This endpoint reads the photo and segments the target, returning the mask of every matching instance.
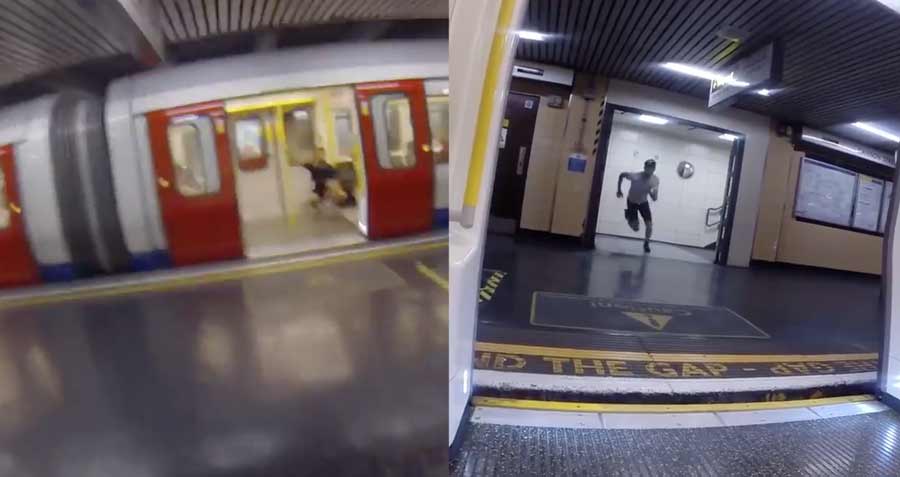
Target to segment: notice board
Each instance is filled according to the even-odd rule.
[[[893,182],[887,180],[884,185],[882,205],[881,215],[879,227],[879,232],[884,233],[888,217],[888,213],[892,198],[893,186]]]
[[[862,174],[858,174],[858,179],[853,221],[852,226],[856,228],[873,232],[878,231],[884,185],[884,181],[879,179]]]
[[[857,183],[857,174],[846,169],[804,157],[801,165],[794,210],[795,217],[803,218],[843,226],[850,227],[853,219],[853,213],[855,194]]]

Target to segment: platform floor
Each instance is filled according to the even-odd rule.
[[[488,238],[484,262],[485,280],[498,271],[503,278],[482,296],[479,312],[478,340],[484,342],[619,351],[705,353],[758,353],[777,354],[870,353],[879,351],[882,331],[879,311],[880,281],[877,277],[823,270],[762,266],[747,268],[727,267],[647,256],[638,256],[587,250],[541,242],[515,240],[509,237],[491,234]],[[530,321],[533,293],[541,291],[669,304],[728,307],[770,335],[771,339],[688,339],[661,334],[636,337],[611,335],[583,330],[571,331],[532,325]]]
[[[876,378],[882,329],[879,312],[880,280],[876,277],[822,270],[764,266],[745,268],[727,267],[664,258],[593,251],[552,242],[516,239],[492,234],[488,237],[480,295],[474,378],[476,393],[484,396],[617,402],[728,402],[743,399],[795,399],[873,391]],[[690,319],[698,320],[705,311],[680,316],[673,305],[727,308],[741,316],[732,323],[749,323],[762,333],[707,333]],[[652,303],[653,316],[629,307],[647,308],[641,303]],[[691,335],[675,334],[687,324],[692,328]],[[549,309],[547,296],[558,301]],[[621,332],[625,328],[642,330]]]
[[[651,241],[651,252],[649,256],[656,258],[664,258],[687,261],[697,263],[713,263],[715,259],[715,250]],[[595,245],[598,252],[616,255],[629,255],[641,257],[645,255],[643,248],[643,240],[636,238],[629,238],[603,234],[597,234],[595,238]]]
[[[489,409],[479,417],[477,408],[469,426],[464,432],[460,447],[451,460],[451,475],[456,477],[593,476],[843,476],[866,477],[900,475],[900,447],[897,440],[900,418],[895,412],[875,407],[858,412],[834,406],[823,406],[818,408],[691,414],[642,415],[566,413],[522,416],[521,412]],[[647,426],[649,422],[661,423],[662,428]]]
[[[446,408],[447,293],[436,277],[447,277],[446,239],[435,243],[354,251],[324,257],[312,256],[223,272],[208,280],[201,276],[114,287],[80,287],[78,294],[28,292],[27,296],[7,296],[0,304],[0,476],[145,476],[446,475],[446,414],[434,411]]]

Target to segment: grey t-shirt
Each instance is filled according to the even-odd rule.
[[[627,197],[628,201],[638,204],[647,202],[651,190],[658,190],[659,184],[658,176],[652,175],[646,178],[642,172],[634,172],[632,173],[626,173],[625,177],[631,182]]]

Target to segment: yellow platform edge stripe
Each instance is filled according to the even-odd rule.
[[[349,251],[341,254],[289,263],[278,263],[267,265],[252,265],[234,270],[214,271],[197,276],[181,277],[167,277],[151,283],[128,284],[99,289],[87,289],[50,295],[19,298],[0,299],[0,310],[14,308],[96,298],[118,296],[137,293],[164,291],[187,286],[195,286],[234,280],[244,278],[296,271],[343,263],[384,258],[405,254],[433,250],[447,247],[449,242],[442,240],[437,242],[421,244],[404,244],[371,250]]]
[[[769,410],[812,407],[826,405],[867,402],[877,400],[872,394],[857,395],[800,400],[760,402],[726,403],[692,404],[633,404],[548,401],[474,396],[471,403],[476,406],[531,410],[601,413],[666,413],[711,412]]]
[[[849,361],[878,359],[879,353],[819,354],[704,354],[680,353],[661,353],[609,351],[525,345],[504,344],[484,342],[476,342],[475,351],[514,354],[521,355],[589,359],[620,360],[624,361],[683,362],[740,363],[799,362]]]
[[[416,261],[415,264],[417,271],[445,290],[449,291],[449,284],[446,278],[442,276],[437,272],[420,261]]]

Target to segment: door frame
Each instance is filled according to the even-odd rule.
[[[366,182],[366,199],[367,237],[372,239],[385,238],[426,232],[432,229],[434,210],[434,162],[431,150],[431,138],[425,90],[424,79],[407,79],[356,84],[354,88]],[[406,95],[410,104],[410,115],[415,145],[416,163],[412,168],[390,169],[382,167],[379,160],[371,100],[376,95],[399,93]],[[401,177],[420,174],[427,179],[426,196],[427,209],[422,211],[423,217],[409,217],[404,213],[399,214],[409,219],[409,227],[398,226],[398,221],[392,221],[389,226],[380,216],[381,212],[373,213],[378,208],[373,200],[373,189],[377,189],[377,183],[387,176]]]
[[[514,235],[520,235],[523,230],[521,226],[521,218],[524,202],[526,190],[527,178],[533,152],[534,138],[534,134],[537,122],[537,116],[540,111],[541,96],[538,94],[514,90],[510,90],[506,98],[504,105],[502,121],[506,119],[506,112],[509,102],[509,96],[513,94],[530,97],[535,100],[535,119],[528,148],[523,167],[523,172],[521,176],[523,182],[522,195],[518,201],[518,215],[514,218],[515,226]],[[498,151],[498,163],[502,154]],[[501,131],[505,128],[501,123]],[[493,187],[492,194],[491,200],[493,200]],[[496,184],[496,176],[495,178],[495,186]]]
[[[738,137],[733,142],[733,147],[739,142],[737,153],[731,155],[728,170],[732,178],[730,182],[729,199],[726,205],[726,213],[721,222],[719,235],[724,237],[724,246],[717,244],[716,259],[714,263],[720,265],[727,265],[728,255],[735,212],[735,206],[740,180],[746,136],[739,132],[652,111],[606,102],[601,113],[601,126],[597,145],[594,152],[595,162],[588,202],[588,209],[583,232],[580,241],[583,247],[593,249],[595,244],[596,231],[600,200],[610,142],[612,123],[616,111],[657,116],[673,122],[724,134],[729,134]],[[720,258],[719,247],[725,248]]]

